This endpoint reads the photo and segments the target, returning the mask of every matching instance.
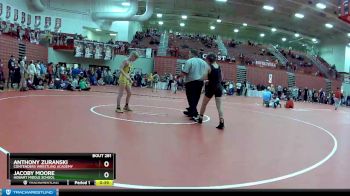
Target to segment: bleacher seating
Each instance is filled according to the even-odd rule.
[[[239,43],[233,45],[230,44],[230,41],[225,41],[224,43],[228,50],[228,56],[232,58],[233,57],[238,61],[241,54],[243,54],[244,58],[244,62],[239,62],[243,64],[248,64],[245,62],[252,62],[252,63],[256,61],[269,62],[275,62],[276,58],[270,54],[269,53],[267,47],[266,47],[262,45],[254,44],[250,42],[248,43]]]
[[[178,54],[174,56],[176,56],[182,58],[188,58],[188,53],[190,49],[195,49],[203,53],[213,53],[218,54],[219,51],[215,42],[215,39],[211,37],[196,35],[197,36],[189,35],[177,35],[171,34],[169,37],[169,47],[168,54],[172,56],[171,51],[176,49],[174,48],[178,48]]]

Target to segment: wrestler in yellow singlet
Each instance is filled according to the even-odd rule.
[[[116,112],[118,113],[122,113],[125,111],[130,112],[132,111],[129,106],[129,102],[131,97],[131,93],[132,79],[130,78],[130,74],[132,67],[132,63],[138,59],[139,58],[139,54],[136,52],[132,52],[128,58],[128,59],[124,61],[120,67],[121,73],[119,79],[119,92],[117,101],[117,105]],[[122,97],[124,93],[124,90],[128,91],[127,92],[125,107],[122,110],[120,106]]]
[[[119,78],[118,82],[120,85],[131,86],[132,84],[132,82],[126,77],[122,74],[121,74]],[[127,61],[127,65],[123,67],[123,69],[121,70],[125,71],[123,72],[129,76],[132,69],[132,65],[130,61]]]

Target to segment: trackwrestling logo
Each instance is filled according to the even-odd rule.
[[[58,194],[58,190],[54,189],[3,189],[2,192],[0,188],[0,193],[5,196],[15,196],[19,195],[23,196],[30,195],[35,195],[42,196],[40,195],[49,196],[55,196]]]

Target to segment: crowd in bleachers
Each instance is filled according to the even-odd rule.
[[[207,53],[211,52],[218,53],[218,46],[216,42],[216,36],[212,36],[201,34],[187,34],[175,33],[171,33],[169,36],[169,47],[168,51],[169,55],[176,57],[187,58],[189,48],[195,49],[199,51],[201,51],[201,53]]]
[[[337,70],[335,65],[331,65],[325,60],[321,57],[319,56],[317,56],[317,59],[328,69],[328,73],[332,78],[337,79],[340,77],[339,72]]]
[[[267,48],[261,44],[256,43],[249,40],[245,43],[231,39],[233,40],[226,41],[225,44],[228,50],[228,59],[233,59],[234,61],[232,62],[239,60],[240,63],[246,65],[252,65],[256,63],[257,61],[262,62],[267,62],[276,64],[276,67],[278,67],[279,63],[277,59],[271,54]]]
[[[310,60],[305,57],[301,52],[292,51],[292,49],[279,49],[279,52],[286,58],[288,62],[285,66],[280,63],[276,57],[271,53],[269,51],[264,45],[255,43],[248,40],[247,43],[245,43],[233,40],[230,40],[225,43],[228,49],[229,55],[228,59],[239,59],[240,63],[247,65],[252,65],[257,61],[266,62],[270,62],[276,64],[276,68],[284,69],[290,72],[297,72],[301,73],[312,74],[316,76],[323,76],[317,68],[317,67],[312,64]]]
[[[313,74],[317,76],[322,76],[320,72],[318,70],[316,66],[312,64],[311,60],[309,60],[299,52],[292,51],[291,47],[287,50],[283,49],[280,49],[280,53],[288,60],[286,67],[289,72],[301,72],[309,74]]]
[[[156,29],[148,29],[144,32],[136,32],[136,33],[131,43],[131,47],[136,48],[151,48],[156,49],[160,43],[160,41],[161,33]]]

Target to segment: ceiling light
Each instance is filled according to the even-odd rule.
[[[214,26],[210,26],[211,31],[212,30],[215,30],[216,27]]]
[[[110,33],[110,36],[116,36],[118,34],[114,33]]]
[[[94,29],[98,32],[101,32],[103,30],[99,29]]]
[[[347,36],[350,37],[350,33],[348,33]]]
[[[240,31],[238,29],[234,29],[234,32],[237,33]]]
[[[284,43],[287,39],[286,38],[282,38],[282,40]]]
[[[325,24],[325,27],[331,29],[329,28],[333,28],[333,25],[329,23]]]
[[[265,37],[265,35],[266,34],[262,33],[261,32],[260,37]]]
[[[188,18],[187,15],[182,15],[181,18],[185,20]]]
[[[221,19],[217,19],[217,22],[220,23],[223,21]]]
[[[159,25],[163,25],[165,23],[163,21],[159,21],[158,23]]]
[[[263,9],[270,11],[273,11],[274,9],[274,7],[269,5],[265,5],[264,4]]]
[[[130,6],[130,2],[124,2],[123,1],[122,6]]]
[[[321,9],[325,9],[327,6],[325,4],[321,3],[317,3],[316,6],[317,8]]]
[[[300,38],[300,34],[296,33],[294,36],[298,38],[299,36]]]
[[[160,13],[158,13],[157,16],[157,18],[162,18],[163,15]]]
[[[304,15],[300,13],[296,13],[295,16],[295,17],[303,19],[301,18],[304,18]]]
[[[276,32],[278,30],[276,28],[272,28],[271,30],[272,32]]]
[[[227,2],[227,0],[215,0],[218,2]]]
[[[180,26],[183,27],[185,26],[185,23],[180,23]]]
[[[348,46],[350,46],[350,43],[348,43]]]
[[[248,26],[248,24],[247,23],[243,23],[243,26]]]

